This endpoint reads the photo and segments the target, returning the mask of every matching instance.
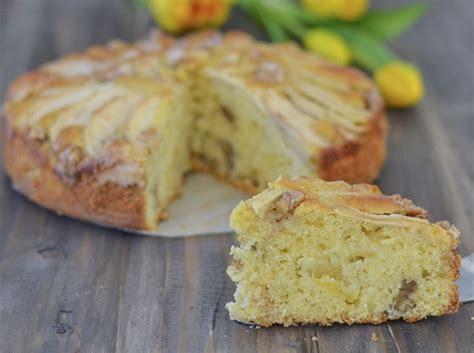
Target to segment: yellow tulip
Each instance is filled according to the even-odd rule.
[[[302,6],[315,15],[321,17],[330,17],[334,16],[340,1],[341,0],[301,0]]]
[[[350,50],[344,39],[335,32],[325,29],[315,29],[307,32],[303,40],[305,47],[310,51],[318,54],[322,57],[328,60],[342,65],[346,65],[350,63],[352,58],[352,55]]]
[[[301,0],[302,6],[315,15],[321,17],[335,17],[343,20],[352,21],[358,19],[366,13],[369,6],[370,0]]]
[[[159,24],[161,28],[171,32],[182,32],[187,30],[200,28],[210,26],[219,26],[225,22],[229,15],[232,3],[232,0],[151,0],[149,2],[152,15]]]
[[[232,6],[235,1],[236,0],[214,0],[214,4],[215,3],[213,12],[209,19],[210,21],[210,25],[215,26],[220,26],[224,24],[227,20],[229,17]]]
[[[424,92],[424,86],[421,74],[417,68],[409,63],[400,61],[394,61],[380,68],[375,74],[375,81],[386,103],[389,107],[400,108],[410,107],[418,103],[423,98]]]
[[[344,20],[349,21],[353,21],[358,19],[364,15],[367,11],[370,4],[370,0],[334,0],[339,3],[335,11],[335,17]]]

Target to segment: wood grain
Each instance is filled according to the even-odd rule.
[[[232,235],[217,235],[174,240],[136,236],[98,227],[52,214],[32,204],[13,191],[2,170],[0,177],[0,352],[271,352],[471,352],[474,345],[474,304],[463,305],[458,314],[429,319],[415,324],[397,322],[376,326],[368,325],[256,329],[230,321],[223,306],[232,298],[234,287],[225,274],[230,246],[234,241]],[[388,160],[378,182],[384,192],[402,194],[429,209],[433,220],[448,219],[458,226],[462,234],[461,254],[474,251],[474,187],[474,111],[473,28],[474,4],[471,0],[431,1],[431,11],[409,34],[393,43],[402,56],[417,63],[425,74],[427,93],[425,101],[415,109],[390,113],[391,127]],[[116,37],[131,40],[144,36],[153,24],[148,15],[127,0],[1,0],[0,9],[0,96],[4,95],[8,83],[17,75],[65,53]],[[225,29],[246,29],[264,40],[265,35],[240,12],[235,12]],[[392,0],[375,1],[374,5],[382,7],[409,2]],[[376,343],[370,339],[374,332],[379,339]]]

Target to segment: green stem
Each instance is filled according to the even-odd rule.
[[[251,0],[239,0],[237,4],[239,6],[255,21],[260,25],[263,26],[263,24],[261,21],[261,19],[254,2]]]
[[[280,42],[286,41],[290,40],[284,29],[276,22],[267,17],[264,11],[259,7],[255,8],[259,16],[259,18],[263,26],[266,30],[270,36],[271,40],[274,42]]]
[[[266,1],[255,1],[255,3],[259,3],[262,12],[262,16],[265,17],[271,21],[277,23],[284,28],[294,36],[298,38],[303,38],[307,30],[292,14],[291,8],[292,9],[294,5],[290,5],[289,3],[281,1],[276,1],[272,2]]]
[[[300,22],[310,26],[323,25],[332,22],[332,20],[324,18],[318,17],[313,14],[302,7],[297,5],[293,1],[283,0],[259,0],[263,3],[270,7],[276,8],[287,17],[294,19],[298,22]]]
[[[369,71],[374,72],[381,67],[391,61],[398,59],[398,56],[380,40],[362,29],[358,28],[353,25],[338,23],[327,27],[333,30],[343,37],[347,42],[353,53],[355,62],[363,68]]]

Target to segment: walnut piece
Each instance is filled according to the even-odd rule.
[[[293,213],[294,209],[304,200],[306,196],[304,192],[300,191],[270,189],[265,191],[251,199],[251,204],[254,211],[259,218],[264,218],[270,211],[274,211],[279,215],[284,217]]]
[[[411,300],[411,296],[416,290],[417,286],[417,282],[413,280],[408,281],[404,280],[401,285],[399,292],[395,299],[394,309],[401,311],[411,310],[416,304]]]
[[[302,202],[305,197],[304,193],[300,191],[285,191],[281,196],[275,203],[275,210],[284,215],[293,212],[296,207]]]

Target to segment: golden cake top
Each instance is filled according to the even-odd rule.
[[[80,173],[97,169],[108,170],[98,182],[107,182],[111,176],[124,185],[139,183],[144,173],[142,161],[150,150],[159,140],[160,120],[173,98],[184,92],[183,86],[168,67],[157,60],[157,56],[172,44],[172,39],[154,33],[146,40],[131,44],[114,41],[102,47],[93,47],[82,53],[67,56],[20,77],[10,86],[3,112],[7,133],[19,133],[32,140],[47,144],[51,149],[55,171],[66,181],[74,181]]]
[[[72,54],[50,63],[20,77],[9,87],[4,112],[7,133],[21,133],[28,138],[48,143],[59,160],[64,159],[75,162],[118,158],[139,163],[141,153],[157,141],[157,122],[162,108],[176,95],[185,91],[188,84],[197,74],[206,76],[209,80],[219,80],[245,92],[269,118],[275,120],[293,145],[302,150],[308,159],[313,158],[315,150],[329,147],[358,138],[366,132],[373,117],[383,110],[382,102],[372,82],[358,71],[333,65],[305,52],[293,44],[274,45],[261,43],[242,33],[198,32],[177,40],[155,31],[146,39],[132,44],[115,40],[103,46],[92,47],[81,53]]]
[[[128,43],[118,40],[113,40],[102,46],[94,46],[87,49],[81,53],[73,53],[53,62],[43,65],[39,70],[59,75],[65,78],[90,77],[94,77],[104,79],[110,79],[118,76],[139,75],[145,75],[151,79],[162,69],[159,59],[174,44],[174,39],[154,29],[147,38],[134,43]]]
[[[249,200],[251,207],[258,217],[263,218],[273,211],[282,216],[293,213],[298,206],[305,204],[313,209],[323,213],[336,213],[368,222],[386,225],[409,227],[429,224],[426,210],[417,206],[410,200],[402,198],[399,194],[389,196],[382,194],[377,185],[359,184],[351,185],[342,181],[327,182],[314,177],[306,177],[284,178],[280,177],[274,182],[269,184],[269,188]],[[450,233],[453,239],[457,239],[459,234],[458,230],[447,222],[438,222],[439,226]]]
[[[356,140],[370,130],[372,121],[384,111],[383,101],[372,81],[360,71],[332,64],[302,49],[294,43],[270,44],[257,41],[247,34],[240,32],[228,32],[224,34],[211,31],[203,31],[188,35],[178,40],[165,51],[165,63],[179,69],[190,70],[193,76],[196,68],[206,77],[228,85],[237,92],[244,94],[252,100],[266,116],[274,120],[290,141],[300,149],[307,158],[311,158],[316,151]]]
[[[211,77],[226,81],[230,85],[252,93],[253,98],[260,108],[275,120],[289,136],[294,136],[311,151],[315,148],[324,148],[345,141],[355,139],[368,130],[371,119],[383,110],[383,103],[373,83],[364,75],[356,70],[340,67],[322,60],[317,56],[304,51],[294,43],[278,44],[268,44],[256,41],[244,34],[231,32],[225,35],[221,45],[215,47],[212,52],[213,58],[207,66],[206,73]]]

